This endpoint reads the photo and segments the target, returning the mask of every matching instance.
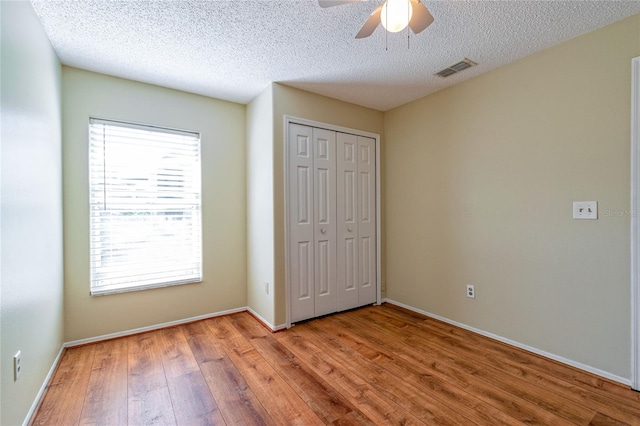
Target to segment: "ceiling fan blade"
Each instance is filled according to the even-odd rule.
[[[434,18],[423,3],[419,0],[411,0],[413,11],[409,26],[416,35],[421,32],[434,22]]]
[[[368,1],[366,0],[318,0],[318,3],[320,7],[325,8],[337,6],[345,4],[354,3],[364,1]]]
[[[375,30],[381,22],[381,16],[382,6],[380,6],[372,13],[355,37],[357,39],[369,37]]]

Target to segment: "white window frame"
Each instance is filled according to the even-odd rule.
[[[89,122],[89,161],[90,295],[95,296],[202,282],[202,239],[201,139],[199,133],[156,126],[90,117]],[[130,150],[125,157],[121,152]],[[185,247],[181,252],[175,247]],[[96,130],[103,130],[101,136]]]

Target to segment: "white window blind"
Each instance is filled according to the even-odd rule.
[[[200,134],[161,128],[91,118],[89,123],[90,223],[90,260],[91,294],[96,295],[202,281]]]

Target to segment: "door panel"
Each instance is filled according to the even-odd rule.
[[[313,133],[314,199],[315,275],[315,316],[325,315],[336,311],[337,296],[336,291],[336,223],[335,217],[336,205],[336,171],[335,164],[336,142],[336,132],[314,128]]]
[[[372,177],[367,171],[359,173],[359,186],[358,197],[360,202],[358,206],[359,210],[359,218],[360,222],[371,222],[372,214],[371,208],[372,208],[370,196],[371,194],[372,181]]]
[[[318,243],[316,252],[318,257],[317,268],[317,280],[315,284],[318,288],[317,292],[318,296],[326,296],[332,294],[330,281],[331,271],[331,262],[329,261],[330,243],[326,241],[322,241]]]
[[[358,276],[358,234],[357,217],[358,201],[357,194],[358,190],[357,167],[358,143],[357,136],[349,134],[337,133],[337,151],[341,154],[337,160],[337,222],[338,226],[337,237],[337,254],[338,268],[337,279],[338,299],[337,303],[339,311],[353,308],[358,306],[359,281]]]
[[[298,225],[311,225],[311,221],[312,203],[313,199],[309,193],[310,183],[312,178],[311,175],[312,171],[310,167],[306,166],[297,166],[297,188],[298,192],[297,201],[297,207],[298,213],[296,219]]]
[[[307,300],[313,297],[313,256],[311,256],[312,250],[312,244],[306,241],[298,243],[297,257],[298,263],[298,288],[297,292],[298,300]]]
[[[289,129],[288,153],[289,157],[289,172],[290,180],[288,190],[288,200],[289,234],[288,238],[289,256],[290,305],[291,321],[298,321],[314,317],[314,286],[315,266],[314,256],[313,181],[312,132],[312,127],[296,125],[291,125]]]
[[[344,289],[347,291],[357,291],[357,273],[356,238],[344,238],[344,248],[345,254],[344,263],[345,267],[344,274]]]
[[[316,177],[317,182],[317,223],[320,225],[330,225],[331,208],[334,203],[328,198],[333,195],[329,188],[333,180],[329,170],[320,168],[317,169]]]
[[[358,148],[358,187],[357,220],[359,242],[358,263],[358,306],[375,303],[377,299],[376,276],[377,267],[376,260],[376,213],[375,144],[375,139],[358,136],[357,140]]]

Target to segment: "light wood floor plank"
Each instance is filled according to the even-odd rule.
[[[162,348],[162,361],[166,377],[171,378],[199,371],[199,367],[197,362],[182,331],[182,327],[171,327],[158,331],[159,341]]]
[[[353,324],[359,322],[358,318],[351,312],[345,315],[328,318],[335,321],[341,326],[347,329],[354,329],[377,346],[386,350],[390,353],[397,353],[399,357],[411,362],[418,362],[428,367],[428,372],[450,382],[458,387],[463,388],[476,397],[524,423],[535,424],[569,425],[574,424],[555,413],[547,411],[526,400],[502,390],[500,382],[489,383],[465,372],[446,360],[433,356],[428,352],[408,345],[400,338],[396,337],[394,332],[388,330],[383,326],[373,323],[366,323],[367,327],[363,327],[362,324]]]
[[[374,386],[378,392],[413,414],[426,423],[441,424],[459,424],[464,423],[469,424],[473,422],[425,393],[408,383],[404,375],[402,381],[398,381],[396,376],[392,375],[384,368],[373,362],[337,339],[330,339],[331,333],[324,334],[317,326],[327,321],[319,321],[314,323],[308,323],[309,327],[299,329],[295,331],[332,355],[343,367],[348,368],[368,383]],[[385,355],[385,359],[389,357]]]
[[[243,376],[249,386],[265,408],[273,421],[277,424],[288,425],[319,425],[323,424],[320,420],[294,391],[273,369],[233,326],[227,317],[206,321],[212,333],[224,348],[233,363]]]
[[[547,392],[536,385],[524,382],[519,378],[506,373],[501,369],[485,364],[482,356],[477,349],[466,347],[464,351],[461,344],[452,345],[450,341],[444,341],[431,339],[421,333],[417,333],[409,323],[401,326],[394,324],[386,318],[383,319],[372,310],[366,312],[362,311],[350,313],[361,323],[372,324],[384,329],[402,339],[404,343],[420,350],[430,351],[435,358],[446,361],[450,366],[462,371],[474,378],[483,379],[488,383],[500,383],[501,390],[540,407],[548,409],[553,407],[556,414],[574,424],[588,424],[596,412],[559,395]]]
[[[388,377],[388,381],[397,381],[397,378],[402,378],[402,383],[412,387],[417,396],[425,400],[434,400],[457,411],[471,422],[478,424],[511,425],[521,424],[512,417],[497,409],[483,402],[462,388],[458,388],[444,380],[429,374],[425,374],[425,369],[418,363],[411,363],[399,358],[395,359],[374,349],[367,341],[340,328],[328,321],[317,321],[309,325],[312,332],[318,336],[324,347],[333,353],[337,351],[346,354],[356,351],[376,365],[367,367],[371,374]],[[363,364],[355,364],[354,368],[358,366]]]
[[[346,346],[336,345],[327,345],[328,341],[317,334],[315,329],[309,329],[305,328],[295,330],[297,335],[307,339],[319,348],[326,349],[340,365],[371,385],[375,390],[386,398],[427,424],[449,425],[472,424],[472,421],[438,401],[424,395],[417,389],[408,384],[405,380],[399,381],[383,368],[372,363],[354,351],[349,351]]]
[[[364,414],[377,424],[389,424],[410,425],[425,424],[415,416],[377,392],[374,387],[352,371],[344,369],[339,362],[333,359],[330,354],[319,348],[307,339],[301,336],[294,330],[277,336],[280,342],[299,359],[311,368],[317,374],[326,378],[327,382],[345,397]]]
[[[248,339],[251,344],[290,385],[321,420],[327,424],[343,418],[356,408],[351,404],[319,377],[297,360],[293,354],[289,351],[258,323],[254,319],[244,316],[237,316],[230,319],[234,326]]]
[[[617,420],[604,415],[600,413],[597,413],[589,424],[589,426],[629,426],[629,424],[621,422]]]
[[[168,387],[162,360],[162,356],[163,348],[159,339],[159,333],[153,332],[131,336],[128,340],[128,393],[129,397],[133,397],[146,394],[149,391]]]
[[[127,366],[128,356],[127,352],[128,340],[125,338],[112,341],[97,343],[89,380],[89,384],[79,422],[82,425],[120,425],[127,424],[128,420]]]
[[[177,424],[173,409],[168,387],[153,388],[142,392],[136,392],[135,396],[128,397],[128,425],[132,426],[145,425],[154,425],[172,426]]]
[[[91,370],[95,353],[96,345],[87,345],[65,351],[58,367],[48,387],[42,403],[32,423],[36,425],[59,424],[73,424],[77,423],[82,411],[85,396],[88,389]]]
[[[186,426],[195,425],[225,425],[226,423],[213,397],[200,370],[174,377],[167,378],[171,401],[177,424]]]
[[[196,358],[209,388],[219,406],[227,425],[270,425],[274,423],[238,370],[220,346],[213,338],[209,329],[202,321],[184,326],[183,331]]]

